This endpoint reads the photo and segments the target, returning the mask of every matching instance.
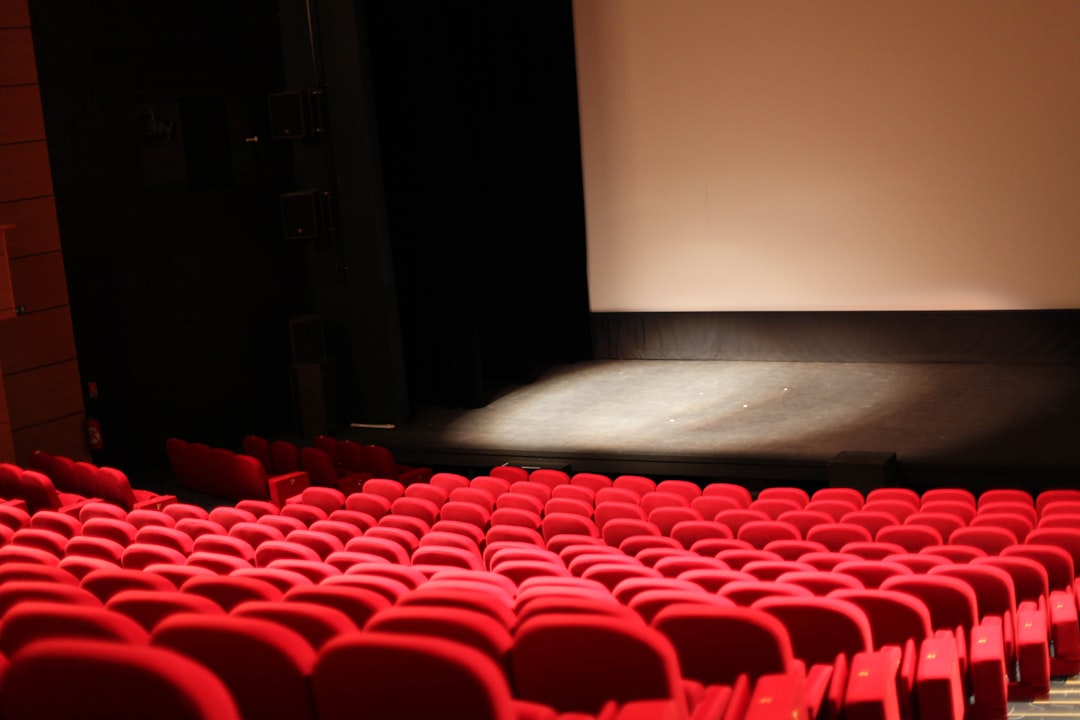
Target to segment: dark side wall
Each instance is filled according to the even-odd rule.
[[[105,448],[94,459],[130,468],[160,460],[165,438],[172,435],[232,446],[244,431],[279,432],[290,423],[287,319],[307,308],[302,247],[283,242],[275,197],[292,181],[289,153],[271,143],[247,143],[244,138],[265,135],[266,94],[281,87],[281,63],[275,8],[257,0],[201,0],[180,4],[33,0],[31,9],[61,236],[83,381],[97,383],[99,398],[87,397],[87,414],[101,419]]]
[[[579,359],[589,353],[583,219],[570,3],[310,2],[303,0],[199,0],[178,4],[30,0],[34,39],[81,379],[96,383],[100,397],[85,397],[87,414],[101,419],[106,446],[94,460],[130,468],[162,462],[164,439],[172,435],[235,447],[244,433],[303,435],[295,410],[289,320],[313,313],[322,319],[328,353],[324,389],[342,409],[327,422],[333,430],[349,422],[400,422],[423,404],[479,405],[508,383],[528,381],[553,362]],[[328,112],[326,136],[310,141],[270,140],[268,94],[323,89]],[[278,196],[315,187],[331,194],[336,231],[315,239],[285,240]]]

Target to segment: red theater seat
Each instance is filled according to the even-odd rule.
[[[278,439],[270,442],[269,447],[269,454],[274,473],[279,474],[296,472],[301,470],[299,447],[294,442]]]
[[[137,530],[134,540],[135,543],[152,544],[174,549],[187,556],[193,551],[195,542],[188,534],[173,527],[158,525],[145,525]]]
[[[660,536],[662,534],[657,526],[649,521],[626,518],[619,518],[608,521],[601,529],[601,536],[609,546],[616,548],[627,538],[642,535]]]
[[[953,546],[967,546],[979,550],[981,555],[999,555],[1004,549],[1017,544],[1018,538],[1012,530],[1003,527],[989,526],[980,526],[976,527],[966,527],[955,530],[949,537],[949,544]]]
[[[201,664],[168,650],[81,639],[63,639],[38,642],[12,660],[0,689],[0,716],[11,718],[40,718],[44,720],[79,717],[96,717],[123,720],[151,717],[160,720],[239,720],[240,716],[230,692],[214,673]],[[63,678],[64,692],[56,692],[58,678]]]
[[[367,632],[384,632],[405,633],[445,639],[461,643],[482,652],[502,668],[506,668],[506,660],[513,641],[510,633],[506,626],[486,613],[465,608],[429,606],[403,606],[390,608],[374,615],[363,629]]]
[[[736,537],[739,529],[747,522],[772,519],[767,513],[757,510],[747,508],[738,510],[724,510],[718,513],[712,520],[727,526],[732,533],[732,537]]]
[[[300,450],[299,458],[301,469],[306,472],[313,487],[322,487],[328,489],[335,489],[343,493],[357,492],[361,489],[365,481],[373,476],[369,473],[363,473],[346,471],[342,473],[342,467],[335,463],[333,456],[321,448],[313,447],[305,447]]]
[[[783,499],[791,501],[795,503],[800,507],[804,507],[810,501],[810,495],[804,490],[795,487],[777,486],[763,488],[757,495],[756,500],[762,500]]]
[[[172,582],[161,576],[136,570],[116,567],[112,569],[101,569],[92,571],[82,578],[79,586],[89,591],[104,603],[120,592],[127,590],[149,590],[174,591],[175,587]]]
[[[56,531],[41,528],[27,527],[14,532],[8,543],[14,546],[36,548],[47,552],[59,558],[64,557],[64,550],[68,542],[68,537]]]
[[[748,508],[752,500],[752,496],[749,490],[743,486],[738,484],[717,482],[718,483],[711,483],[702,488],[702,496],[707,497],[715,496],[718,497],[726,497],[732,499],[742,508]]]
[[[26,646],[46,639],[77,638],[110,641],[126,645],[146,644],[148,640],[147,632],[135,621],[122,614],[111,611],[99,606],[74,605],[70,606],[50,601],[27,600],[5,611],[3,622],[0,626],[0,652],[11,658]]]
[[[328,519],[328,514],[320,507],[316,505],[312,505],[302,502],[293,502],[285,504],[281,509],[281,516],[295,519],[300,521],[306,528],[316,521]]]
[[[530,473],[524,468],[508,465],[501,465],[493,468],[488,472],[488,475],[505,479],[512,483],[521,482],[528,482]]]
[[[248,567],[233,570],[229,573],[230,577],[252,578],[270,583],[282,593],[298,586],[316,584],[308,576],[294,570],[280,567],[272,567],[260,568]]]
[[[1010,531],[1018,542],[1025,542],[1028,535],[1035,526],[1035,520],[1021,513],[1005,511],[1008,506],[1003,504],[989,505],[986,510],[975,517],[970,524],[969,528],[978,528],[987,527],[1002,528]]]
[[[777,520],[759,520],[745,523],[739,529],[736,537],[751,544],[755,548],[763,549],[765,545],[776,540],[802,540],[802,534],[798,527],[785,521]]]
[[[779,581],[755,579],[751,580],[735,580],[724,584],[718,591],[719,595],[728,599],[740,606],[749,607],[762,598],[777,597],[812,597],[813,593],[808,589],[799,585],[777,582]]]
[[[975,508],[977,504],[975,496],[971,491],[961,488],[933,488],[924,491],[920,497],[920,508],[930,502],[941,501],[947,501],[960,502]]]
[[[433,503],[440,508],[449,498],[449,492],[437,486],[426,483],[415,483],[406,487],[405,492],[405,497],[414,497],[423,499]],[[530,494],[529,497],[535,497]]]
[[[744,607],[688,605],[672,605],[660,611],[652,620],[652,626],[668,638],[676,651],[683,676],[707,684],[732,685],[742,673],[755,680],[762,675],[775,673],[786,674],[795,671],[796,666],[787,630],[776,618],[760,610]]]
[[[1035,501],[1031,494],[1025,490],[1010,488],[996,488],[983,491],[979,496],[977,500],[977,505],[980,510],[989,505],[1002,502],[1015,503],[1019,503],[1035,508]]]
[[[8,504],[0,504],[0,526],[4,526],[13,531],[29,526],[31,521],[30,513],[25,509]],[[0,476],[4,469],[4,465],[0,465]],[[1,493],[0,497],[4,497]]]
[[[842,501],[854,504],[857,509],[862,507],[865,502],[865,498],[862,492],[854,488],[846,487],[827,487],[816,490],[811,496],[811,502],[820,500],[837,501]]]
[[[302,636],[315,651],[336,637],[358,630],[353,622],[341,611],[331,607],[310,603],[297,602],[249,601],[236,606],[230,614],[239,617],[253,618],[273,622]]]
[[[187,534],[194,539],[203,534],[227,534],[228,531],[226,527],[220,523],[209,519],[202,519],[191,517],[184,517],[176,520],[175,529],[179,530]]]
[[[248,435],[242,438],[241,446],[244,453],[257,459],[263,466],[265,471],[269,474],[274,474],[275,470],[270,451],[270,441],[261,436],[255,435]]]
[[[82,528],[81,522],[73,516],[55,511],[42,510],[35,513],[31,518],[29,527],[35,529],[43,529],[58,533],[69,539],[80,533]]]
[[[529,481],[541,484],[553,489],[557,486],[570,484],[570,478],[568,474],[560,470],[548,468],[538,468],[529,473]]]
[[[487,476],[481,475],[473,478],[470,482],[470,488],[476,490],[480,490],[487,493],[491,496],[493,502],[504,493],[508,492],[512,483],[509,479],[493,476]]]
[[[555,537],[561,535],[580,535],[592,537],[599,537],[599,531],[592,519],[582,514],[561,512],[552,512],[548,511],[541,522],[541,530],[546,544]]]
[[[75,586],[79,584],[79,579],[61,567],[27,563],[7,563],[0,566],[0,586],[10,581],[28,580],[53,582]]]
[[[286,570],[300,574],[307,578],[314,584],[318,585],[328,579],[342,574],[341,570],[330,564],[319,560],[284,558],[280,558],[270,562],[267,568]]]
[[[759,497],[750,504],[749,509],[754,511],[761,512],[767,515],[769,519],[778,519],[783,513],[805,509],[805,503],[799,501],[785,495],[774,494],[767,497]],[[775,488],[777,491],[781,488]]]
[[[836,598],[814,597],[769,597],[756,601],[752,607],[776,617],[786,628],[791,639],[793,654],[809,665],[820,664],[831,665],[839,653],[851,658],[855,653],[870,651],[873,647],[871,627],[865,613],[856,605]]]
[[[595,505],[595,492],[589,487],[582,485],[558,484],[551,488],[550,498],[567,498],[579,500],[591,505]]]
[[[1061,501],[1080,501],[1080,490],[1074,489],[1052,489],[1041,491],[1035,499],[1035,505],[1037,512],[1041,515],[1045,507],[1051,503]]]
[[[831,515],[823,511],[810,509],[794,509],[781,513],[777,518],[778,520],[792,524],[800,530],[800,537],[806,537],[810,529],[816,525],[827,524],[836,522],[836,519]]]
[[[977,514],[976,507],[968,501],[942,499],[940,500],[923,501],[920,507],[919,513],[938,513],[951,515],[961,520],[966,526]]]
[[[641,476],[633,475],[622,475],[615,477],[612,483],[613,488],[630,490],[641,496],[656,489],[656,483],[652,479]]]
[[[351,720],[362,707],[364,717],[374,720],[396,720],[400,718],[444,718],[448,720],[515,720],[514,704],[505,675],[496,663],[479,651],[454,641],[400,634],[370,632],[349,634],[331,641],[323,647],[315,667],[312,680],[317,716],[322,720]],[[357,671],[363,672],[366,682],[355,681]]]
[[[857,512],[863,503],[857,503],[844,499],[838,498],[836,499],[813,499],[804,507],[804,511],[822,512],[829,515],[835,522],[840,522],[844,516],[853,512]]]
[[[1040,544],[1058,547],[1066,551],[1072,557],[1074,572],[1080,565],[1080,527],[1068,526],[1070,527],[1044,527],[1035,529],[1027,536],[1026,544]]]
[[[24,470],[18,476],[18,481],[21,499],[25,501],[31,514],[40,510],[56,510],[78,517],[79,509],[90,500],[80,495],[58,491],[49,477],[42,473],[32,470]]]
[[[9,580],[0,585],[0,618],[5,618],[8,612],[21,603],[32,601],[45,601],[73,606],[102,607],[101,601],[89,591],[76,586],[49,580]]]
[[[909,553],[918,553],[922,548],[932,545],[941,545],[944,541],[940,530],[930,525],[916,523],[885,527],[878,531],[874,539],[878,542],[894,543],[901,546]]]
[[[107,608],[131,618],[149,632],[164,619],[175,614],[194,613],[221,615],[225,612],[216,602],[205,597],[180,592],[174,589],[169,591],[157,590],[124,590],[112,596],[106,604]]]
[[[518,627],[511,652],[512,679],[519,698],[551,706],[559,713],[572,712],[598,713],[611,699],[620,703],[649,699],[673,701],[680,710],[675,717],[685,717],[686,711],[677,655],[670,642],[657,630],[603,615],[545,613],[532,617]]]
[[[455,473],[445,472],[439,472],[433,474],[429,482],[431,485],[439,487],[445,490],[449,495],[454,489],[468,487],[470,482],[466,476]],[[525,476],[527,479],[527,471]]]
[[[594,499],[594,503],[598,505],[603,502],[625,502],[633,504],[640,504],[643,498],[641,494],[626,488],[616,488],[611,485],[606,487],[601,487],[595,491]]]
[[[595,493],[605,489],[614,489],[613,484],[613,480],[609,476],[597,473],[583,472],[578,472],[569,478],[569,484],[587,487]]]
[[[692,584],[694,590],[659,588],[644,590],[633,597],[627,605],[632,610],[639,615],[646,624],[651,623],[658,613],[669,607],[679,605],[703,605],[727,607],[735,607],[735,603],[727,598],[702,592],[701,588]]]
[[[202,596],[214,601],[227,612],[240,603],[251,600],[279,600],[284,595],[276,586],[269,582],[255,578],[238,576],[219,576],[217,577],[194,577],[184,582],[180,588],[181,592]]]
[[[101,467],[96,470],[96,483],[98,492],[95,496],[105,501],[110,502],[128,510],[143,508],[160,510],[176,501],[176,495],[161,495],[148,490],[134,489],[125,473],[115,468],[109,467]]]
[[[638,504],[627,502],[605,502],[597,505],[591,515],[601,533],[608,522],[618,519],[634,519],[643,521],[647,519],[646,511]],[[558,503],[560,499],[556,498],[548,502],[548,510],[567,511],[560,508],[551,508],[552,503]],[[571,501],[583,506],[588,507],[583,501]]]
[[[188,657],[211,670],[224,684],[235,700],[241,715],[247,720],[279,718],[311,719],[315,717],[308,684],[316,658],[315,651],[302,636],[275,623],[255,618],[235,616],[195,615],[176,615],[160,622],[152,632],[151,641],[153,646],[172,650]]]
[[[284,601],[289,602],[308,602],[335,608],[346,614],[358,628],[362,628],[372,615],[391,606],[390,601],[382,594],[370,589],[338,585],[330,586],[316,586],[297,586],[284,594]]]

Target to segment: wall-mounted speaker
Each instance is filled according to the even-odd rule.
[[[322,104],[322,92],[302,90],[272,94],[268,96],[270,134],[273,139],[300,139],[315,135],[324,131]]]
[[[329,193],[319,190],[309,190],[280,195],[280,204],[283,233],[287,239],[299,239],[319,237],[330,228],[329,215]]]
[[[306,98],[306,93],[301,91],[271,94],[268,99],[269,105],[270,133],[273,139],[295,139],[304,137],[309,133],[310,117],[309,103]]]

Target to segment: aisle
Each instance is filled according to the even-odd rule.
[[[1040,701],[1009,704],[1009,720],[1040,720],[1044,718],[1080,718],[1080,677],[1074,677],[1064,680],[1054,681],[1051,686],[1050,698]]]

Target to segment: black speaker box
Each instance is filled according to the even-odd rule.
[[[322,211],[322,192],[315,190],[284,194],[280,196],[281,215],[283,232],[287,239],[301,239],[318,237],[322,232],[323,228]]]
[[[275,139],[297,139],[305,137],[310,133],[311,116],[308,92],[300,91],[271,94],[268,98],[270,127],[270,136]]]

